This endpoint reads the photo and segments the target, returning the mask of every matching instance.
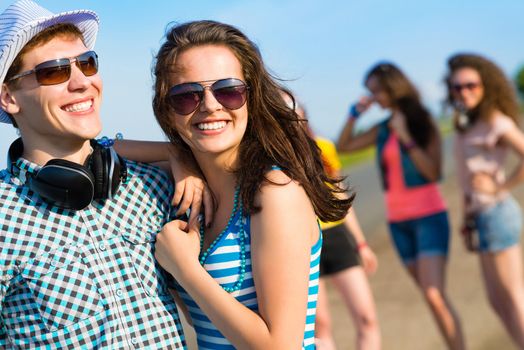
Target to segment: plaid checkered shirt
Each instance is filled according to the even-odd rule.
[[[128,179],[119,188],[113,200],[94,201],[85,209],[77,211],[62,209],[45,202],[24,184],[27,176],[38,170],[38,166],[19,158],[13,171],[2,170],[0,176],[0,349],[173,349],[186,347],[177,307],[167,288],[174,285],[169,275],[156,264],[154,257],[154,243],[156,235],[170,218],[173,211],[170,205],[172,186],[164,173],[151,166],[128,162]]]

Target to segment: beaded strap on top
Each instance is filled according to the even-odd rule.
[[[204,220],[201,221],[200,230],[200,250],[201,254],[199,260],[200,263],[203,267],[207,259],[213,249],[220,240],[224,234],[228,232],[237,211],[238,211],[240,220],[243,218],[243,207],[239,200],[240,192],[240,188],[237,186],[235,190],[234,197],[233,209],[226,226],[217,236],[207,249],[203,251],[205,229],[203,224]],[[241,223],[238,235],[240,250],[240,271],[239,278],[232,287],[221,286],[225,291],[229,293],[240,290],[240,289],[245,277],[246,267],[246,262],[245,243],[246,235],[244,225]]]

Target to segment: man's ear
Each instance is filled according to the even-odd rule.
[[[20,106],[19,106],[13,93],[13,90],[8,87],[7,84],[2,84],[2,87],[0,93],[0,107],[6,112],[12,115],[17,114],[20,110]]]

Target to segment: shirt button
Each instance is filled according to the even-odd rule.
[[[100,243],[99,245],[99,249],[102,251],[105,251],[106,247],[104,243]]]
[[[123,295],[123,293],[121,289],[117,289],[116,291],[116,295],[119,297],[122,297]]]
[[[135,337],[134,336],[131,340],[131,342],[133,345],[137,345],[138,343],[138,339]]]

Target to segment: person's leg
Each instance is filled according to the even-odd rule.
[[[522,255],[519,242],[522,228],[522,212],[517,202],[510,196],[495,205],[479,213],[474,217],[479,237],[480,259],[486,289],[490,303],[513,339],[520,348],[524,348],[524,289],[522,259]]]
[[[416,264],[418,284],[437,324],[447,344],[450,349],[465,349],[465,344],[459,319],[454,309],[448,299],[445,293],[445,274],[446,258],[443,256],[426,256],[418,259]]]
[[[402,222],[390,222],[389,227],[392,241],[396,249],[396,251],[402,262],[409,274],[415,281],[417,284],[417,275],[415,262],[417,250],[416,244],[415,233],[412,228],[411,221],[404,221]]]
[[[351,314],[352,318],[357,330],[357,349],[362,350],[381,349],[381,337],[373,297],[366,274],[361,266],[355,266],[337,273],[330,276],[331,280],[341,295]]]
[[[336,348],[333,336],[332,334],[331,317],[329,309],[329,303],[325,281],[325,277],[319,278],[319,290],[317,302],[317,306],[315,322],[315,336],[316,340],[315,342],[317,350],[335,350]]]
[[[339,273],[360,265],[359,257],[357,249],[357,245],[353,236],[344,224],[340,224],[325,230],[323,234],[324,238],[320,266],[320,275],[323,282],[320,285],[319,298],[317,310],[316,325],[316,336],[320,345],[321,349],[335,349],[335,344],[332,333],[331,319],[329,313],[329,307],[326,293],[325,282],[328,277],[332,281],[331,277]]]
[[[417,269],[417,283],[447,344],[450,349],[465,349],[465,343],[459,319],[445,292],[445,271],[449,246],[449,238],[450,230],[447,212],[441,212],[420,218],[413,221],[413,227],[416,232],[417,250],[416,271]]]
[[[515,342],[520,348],[524,348],[524,290],[522,260],[522,255],[520,245],[515,245],[496,253],[481,253],[480,258],[485,285],[489,300],[491,305],[503,323],[508,332]]]

